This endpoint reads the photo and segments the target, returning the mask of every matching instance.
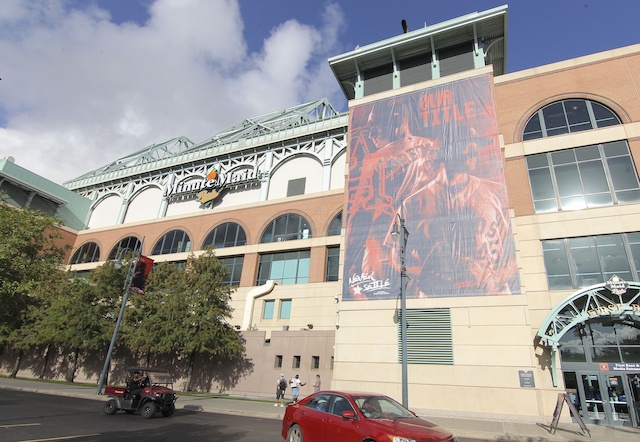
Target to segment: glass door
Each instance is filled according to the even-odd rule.
[[[627,389],[625,388],[626,378],[624,375],[610,374],[601,374],[600,377],[604,378],[604,382],[606,395],[605,403],[610,413],[610,418],[613,424],[621,423],[631,425],[631,419],[628,401]]]
[[[628,386],[628,393],[626,397],[633,426],[640,426],[640,373],[633,373],[627,374]]]
[[[596,423],[608,424],[607,411],[603,397],[599,376],[598,374],[581,374],[580,378],[582,382],[583,398],[585,405],[583,408],[584,417],[593,422]]]
[[[575,398],[576,407],[584,420],[597,424],[638,426],[640,419],[640,373],[618,373],[611,372],[593,373],[577,372],[577,382],[566,382],[567,390],[572,398]],[[571,381],[572,373],[565,373],[565,379]]]

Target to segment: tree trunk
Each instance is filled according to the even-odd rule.
[[[189,364],[187,376],[187,381],[186,390],[188,391],[192,391],[193,369],[196,355],[196,351],[194,349],[191,354],[189,360]]]
[[[9,376],[10,377],[12,378],[16,378],[23,355],[23,350],[20,350],[13,369]]]
[[[68,372],[65,380],[72,383],[74,382],[75,374],[77,370],[77,366],[79,357],[79,348],[74,349],[73,362],[71,368]]]
[[[52,344],[48,344],[45,351],[43,366],[41,372],[39,376],[39,379],[43,379],[47,368],[51,350],[52,348]]]
[[[146,353],[146,366],[149,367],[152,365],[150,363],[151,359],[151,351],[149,348]]]

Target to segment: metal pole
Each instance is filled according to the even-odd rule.
[[[405,221],[402,217],[398,216],[400,221],[400,230],[401,240],[400,244],[401,248],[401,252],[400,256],[401,260],[400,285],[401,309],[401,354],[402,376],[402,402],[403,406],[408,407],[408,381],[407,358],[407,338],[406,299],[405,286],[406,270],[405,259],[406,237]]]
[[[134,253],[129,265],[127,276],[126,276],[123,290],[122,303],[110,344],[103,368],[98,384],[96,394],[102,394],[102,389],[104,385],[110,362],[111,357],[115,344],[120,325],[123,317],[130,289],[135,272],[136,267],[141,255],[144,238]],[[121,259],[123,254],[127,249],[122,249],[116,257],[116,260]]]

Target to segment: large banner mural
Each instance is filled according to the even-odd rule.
[[[510,221],[502,157],[499,143],[490,74],[485,74],[352,107],[350,113],[349,167],[343,300],[394,299],[399,297],[402,235],[391,235],[404,225],[406,292],[407,298],[485,295],[521,293]]]

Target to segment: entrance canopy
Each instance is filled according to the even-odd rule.
[[[557,349],[562,336],[573,327],[579,324],[584,324],[587,320],[605,317],[612,317],[630,325],[640,326],[640,282],[627,282],[614,276],[607,282],[582,289],[566,298],[555,307],[547,316],[542,323],[537,333],[540,340],[541,345]]]

